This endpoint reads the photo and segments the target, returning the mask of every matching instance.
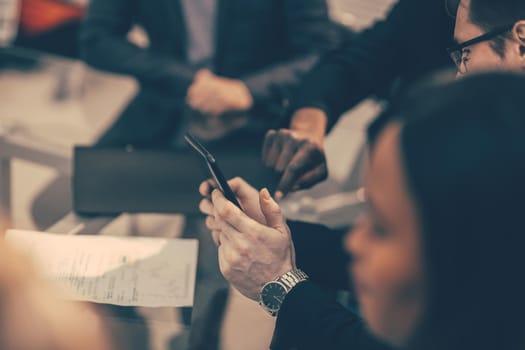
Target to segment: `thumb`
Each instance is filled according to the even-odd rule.
[[[281,232],[286,232],[286,224],[285,219],[278,204],[273,200],[268,190],[266,188],[261,191],[259,195],[260,205],[261,210],[266,220],[267,225],[272,228],[276,229]]]

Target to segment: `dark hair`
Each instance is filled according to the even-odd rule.
[[[420,350],[525,349],[525,77],[501,73],[474,76],[441,86],[429,88],[400,100],[374,122],[369,129],[371,148],[384,127],[395,121],[401,124],[400,147],[405,174],[409,190],[422,222],[424,267],[428,284],[428,294],[425,316],[410,346]]]
[[[511,25],[520,20],[525,20],[525,1],[521,0],[471,0],[469,15],[471,21],[488,32],[495,29]],[[505,55],[505,40],[513,36],[510,32],[494,38],[491,42],[492,47],[496,53],[502,57]]]

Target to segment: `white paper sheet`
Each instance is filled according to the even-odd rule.
[[[30,231],[10,230],[6,233],[6,241],[32,256],[37,266],[44,275],[57,282],[72,299],[86,301],[127,306],[164,307],[175,307],[192,306],[196,279],[198,240],[192,240],[98,236],[69,236]]]

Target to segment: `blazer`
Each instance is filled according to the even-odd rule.
[[[321,54],[339,45],[342,32],[329,18],[326,0],[218,0],[214,65],[216,74],[243,80],[252,94],[256,103],[273,104],[280,107],[286,101],[290,87],[296,85],[301,75],[310,69]],[[186,60],[187,37],[181,0],[91,0],[80,39],[82,56],[89,65],[103,70],[135,76],[143,88],[151,88],[172,97],[176,94],[184,96],[196,70]],[[140,25],[148,34],[150,46],[144,50],[126,41],[126,35],[134,24]]]
[[[286,297],[278,316],[271,346],[271,350],[307,350],[311,349],[356,350],[388,350],[391,348],[370,335],[362,319],[355,313],[341,306],[327,290],[350,288],[348,265],[351,259],[343,249],[343,239],[346,234],[347,230],[332,230],[322,226],[297,222],[289,222],[295,249],[297,266],[306,272],[311,277],[309,281],[298,284]]]
[[[305,107],[315,107],[324,110],[329,119],[329,126],[333,126],[343,112],[353,107],[368,96],[387,93],[393,85],[402,86],[422,78],[435,70],[454,67],[452,62],[445,49],[452,44],[455,20],[446,13],[444,0],[399,0],[385,20],[377,22],[375,25],[359,34],[341,48],[330,53],[324,57],[304,80],[296,95],[292,98],[290,116],[295,110]]]

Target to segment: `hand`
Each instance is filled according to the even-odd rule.
[[[327,117],[320,110],[312,109],[304,109],[297,112],[293,117],[291,129],[271,130],[267,133],[264,143],[262,155],[264,164],[282,174],[281,180],[276,189],[276,198],[281,199],[290,192],[308,188],[326,179],[328,175],[325,153],[323,148]]]
[[[246,86],[242,81],[217,76],[208,70],[200,70],[195,76],[193,83],[188,90],[186,99],[189,106],[194,109],[204,114],[216,117],[229,112],[244,112],[250,110],[253,105],[253,99],[250,92]]]
[[[240,293],[253,300],[259,300],[260,291],[264,284],[277,278],[295,268],[295,257],[289,229],[278,205],[271,197],[267,189],[263,189],[258,196],[260,209],[266,222],[266,226],[249,217],[233,204],[225,198],[219,190],[214,190],[212,196],[214,227],[219,233],[219,266],[222,274]]]
[[[228,183],[242,207],[245,214],[259,223],[266,225],[266,219],[261,210],[258,191],[241,178],[238,177],[228,181]],[[199,208],[201,212],[207,215],[206,222],[207,227],[212,231],[212,237],[217,246],[219,243],[219,239],[220,233],[218,227],[216,227],[214,216],[214,208],[210,198],[212,192],[216,186],[213,179],[212,181],[211,179],[201,183],[199,190],[200,194],[205,197],[199,204]]]

